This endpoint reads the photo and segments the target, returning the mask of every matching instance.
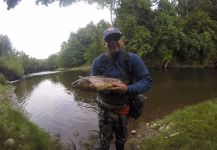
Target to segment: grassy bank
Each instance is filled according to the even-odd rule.
[[[57,71],[90,71],[91,67],[90,65],[86,64],[78,67],[68,68],[58,68]]]
[[[8,86],[0,84],[0,94],[4,94],[9,88]]]
[[[217,150],[217,98],[197,105],[187,107],[182,110],[177,111],[171,114],[163,119],[156,122],[148,123],[141,125],[137,135],[131,139],[131,142],[134,141],[134,147],[136,143],[138,149],[147,150],[175,150],[179,149],[186,150]]]
[[[0,116],[0,148],[4,150],[5,149],[18,150],[22,149],[23,150],[60,150],[64,149],[59,143],[57,140],[52,137],[47,133],[44,132],[35,125],[26,119],[23,114],[13,109],[11,101],[4,97],[9,88],[7,85],[0,85]]]

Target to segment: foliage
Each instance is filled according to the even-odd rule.
[[[120,6],[117,10],[117,24],[123,32],[127,41],[127,49],[138,54],[152,65],[164,67],[166,68],[169,63],[190,64],[188,65],[196,64],[206,66],[216,66],[217,41],[216,34],[217,30],[216,27],[217,23],[215,19],[216,7],[216,3],[212,2],[211,4],[209,0],[193,1],[182,0],[170,2],[167,0],[159,0],[155,1],[157,6],[155,9],[151,8],[151,2],[146,0],[127,1],[123,0]]]
[[[147,64],[157,67],[164,67],[182,65],[196,65],[206,67],[217,67],[217,4],[216,0],[143,0],[84,0],[90,4],[97,3],[101,8],[106,7],[111,10],[111,15],[116,16],[114,25],[120,28],[126,41],[125,41],[127,50],[134,52],[141,56]],[[33,58],[26,57],[21,57],[24,67],[25,73],[54,69],[58,67],[73,67],[85,64],[90,64],[94,58],[104,51],[102,36],[103,30],[111,25],[105,21],[101,21],[95,25],[91,22],[85,27],[78,30],[77,33],[72,33],[67,42],[63,42],[60,52],[52,56],[45,60],[37,60]],[[4,37],[5,44],[1,43],[0,56],[5,52],[8,54],[13,52],[10,41]],[[79,0],[59,0],[61,6],[71,5]],[[47,5],[52,3],[55,1],[45,0],[36,0],[37,4]],[[15,5],[17,0],[13,0]],[[7,4],[10,0],[6,0]]]
[[[128,46],[131,51],[136,53],[140,55],[141,57],[145,58],[145,56],[151,53],[152,53],[153,49],[151,44],[152,39],[151,32],[146,28],[142,26],[138,26],[135,30],[134,34],[132,36],[132,40],[129,40],[128,45]]]
[[[0,84],[6,84],[6,80],[3,74],[1,72],[0,74]]]
[[[15,7],[17,4],[18,6],[18,3],[22,0],[4,0],[4,3],[5,1],[8,7],[7,8],[8,10]]]
[[[23,52],[15,51],[17,50],[13,49],[12,44],[9,38],[5,35],[0,35],[0,70],[5,76],[8,80],[15,80],[20,78],[25,74],[42,71],[48,70],[52,70],[58,68],[57,61],[57,55],[54,54],[48,57],[47,59],[41,60],[33,58],[30,57]]]
[[[42,60],[34,58],[32,58],[27,55],[23,52],[18,52],[18,56],[21,61],[24,68],[24,74],[28,74],[32,73],[37,72],[48,70],[53,70],[58,68],[57,61],[57,55],[54,54],[49,56],[47,59]]]
[[[188,27],[186,31],[188,35],[188,43],[187,45],[189,52],[186,56],[186,60],[190,63],[194,63],[214,66],[216,62],[217,58],[217,45],[216,43],[217,39],[216,35],[217,27],[217,22],[211,19],[208,15],[208,14],[203,11],[198,11],[196,12],[191,14],[186,21],[186,26]]]
[[[20,78],[24,75],[24,71],[21,60],[19,59],[17,58],[19,57],[14,56],[10,55],[12,56],[4,56],[0,57],[0,71],[4,74],[5,74],[9,81],[10,80],[16,80]]]
[[[66,46],[60,51],[59,58],[59,62],[61,67],[65,67],[69,68],[70,67],[74,67],[80,65],[84,63],[84,59],[83,54],[84,48],[79,42],[77,39],[76,34],[74,34],[72,33],[69,40],[68,44],[66,44]]]
[[[2,100],[4,96],[2,98],[2,95],[5,95],[8,91],[10,88],[11,87],[6,84],[1,84],[0,82],[0,98],[1,96],[0,101]]]
[[[58,58],[57,54],[53,54],[49,56],[45,61],[45,70],[53,70],[58,68],[58,65],[57,58],[58,60],[57,56]]]
[[[85,63],[91,63],[95,57],[104,51],[104,47],[102,37],[102,33],[104,29],[108,27],[108,23],[105,22],[105,21],[101,21],[96,25],[95,26],[92,22],[85,27],[86,28],[79,29],[77,33],[71,33],[68,42],[64,42],[62,45],[62,49],[59,53],[58,61],[60,66],[63,67],[76,67],[81,65]]]
[[[8,36],[0,34],[0,56],[8,54],[13,52],[12,48],[12,44],[9,38],[8,37]]]
[[[182,20],[176,16],[176,12],[174,6],[166,0],[160,0],[159,2],[158,9],[154,12],[156,12],[156,15],[154,19],[154,26],[153,37],[154,41],[153,44],[154,50],[153,55],[157,56],[158,65],[162,66],[162,65],[166,68],[167,63],[171,62],[171,61],[179,56],[174,55],[177,54],[175,53],[182,51],[181,47],[184,35],[182,27]]]
[[[103,31],[110,26],[110,24],[102,20],[100,22],[95,25],[94,24],[92,28],[91,28],[92,30],[89,35],[92,42],[87,45],[85,51],[84,56],[85,60],[88,64],[92,63],[93,59],[101,53],[105,52],[104,41],[103,43],[102,37]],[[88,24],[86,28],[89,28]]]

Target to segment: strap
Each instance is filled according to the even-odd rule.
[[[109,104],[106,103],[101,100],[97,99],[97,100],[99,107],[106,109],[109,111],[111,111],[124,108],[128,106],[128,104],[119,105],[115,105]]]
[[[130,61],[130,57],[128,52],[124,51],[124,56],[125,70],[126,72],[129,77],[130,84],[131,82],[132,84],[134,80],[133,76],[132,67],[129,65]]]
[[[100,71],[99,69],[100,74],[104,74],[103,73],[105,69],[106,63],[107,65],[107,58],[108,60],[107,55],[108,54],[104,53],[100,55],[100,69],[99,67]]]
[[[124,52],[124,60],[126,73],[129,75],[132,73],[130,73],[130,69],[129,66],[130,68],[129,63],[129,53],[128,52]]]
[[[128,79],[130,83],[134,83],[133,82],[132,67],[131,69],[129,63],[130,62],[129,53],[125,51],[124,52],[124,56],[123,54],[124,60],[124,67],[122,67],[116,60],[115,62],[118,68],[122,71],[128,75]]]

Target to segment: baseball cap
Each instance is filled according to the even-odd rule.
[[[111,27],[109,28],[105,30],[104,29],[103,36],[104,41],[106,41],[106,42],[112,38],[113,39],[120,39],[121,35],[122,35],[119,29],[114,27]]]

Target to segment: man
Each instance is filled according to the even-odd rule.
[[[106,53],[101,55],[94,59],[91,70],[91,75],[95,76],[98,75],[103,75],[109,77],[118,78],[123,80],[127,80],[130,84],[123,84],[117,83],[113,84],[112,90],[104,92],[100,92],[97,99],[99,103],[99,109],[100,107],[99,116],[99,122],[100,136],[99,134],[100,143],[99,150],[109,150],[110,144],[112,137],[113,131],[116,137],[115,144],[117,150],[124,150],[124,145],[126,141],[127,137],[127,127],[129,116],[129,109],[130,97],[137,95],[146,91],[150,88],[152,80],[151,79],[148,71],[141,58],[137,55],[133,53],[126,53],[123,48],[124,44],[121,33],[118,28],[113,28],[113,27],[105,30],[103,34],[103,38],[108,49]],[[133,78],[136,81],[132,82]]]

